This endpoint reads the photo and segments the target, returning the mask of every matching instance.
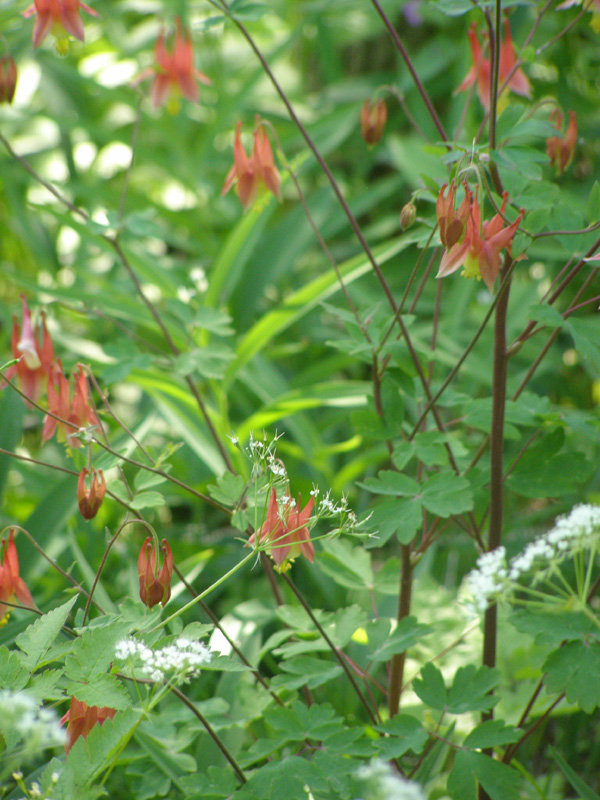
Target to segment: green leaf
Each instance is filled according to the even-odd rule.
[[[565,692],[568,702],[577,703],[582,710],[587,713],[592,713],[595,708],[600,705],[600,655],[600,643],[596,642],[574,641],[568,643],[549,654],[542,668],[546,675],[546,689],[548,693],[554,693]]]
[[[376,494],[399,496],[414,496],[419,493],[419,484],[413,479],[408,476],[402,474],[391,470],[383,470],[378,473],[378,478],[369,478],[363,482],[358,482],[358,486]]]
[[[517,771],[481,753],[464,751],[456,752],[454,766],[448,781],[448,790],[454,800],[475,800],[475,787],[473,777],[477,779],[488,794],[491,800],[520,800],[523,780]]]
[[[323,553],[318,555],[317,560],[319,567],[339,585],[350,589],[367,590],[373,587],[374,577],[371,565],[371,556],[363,547],[354,547],[348,542],[340,539],[323,542]]]
[[[581,800],[600,800],[600,796],[587,785],[564,759],[558,751],[554,747],[550,746],[550,751],[557,764],[573,788],[580,796]]]
[[[467,479],[448,471],[435,474],[428,479],[422,488],[421,495],[423,504],[431,513],[445,518],[455,514],[459,514],[473,509],[473,498],[471,488]]]
[[[277,706],[265,709],[264,719],[280,736],[284,737],[284,741],[302,741],[307,738],[321,741],[338,732],[343,718],[336,716],[332,706],[328,703],[320,704],[313,704],[310,708],[295,700],[291,707],[287,708]]]
[[[414,437],[414,443],[416,455],[422,462],[428,466],[444,465],[448,463],[448,453],[444,445],[447,440],[447,436],[435,431],[419,433]],[[396,452],[398,448],[394,449],[394,462],[397,467],[396,460]]]
[[[431,663],[427,663],[421,670],[421,679],[418,678],[413,681],[413,689],[417,695],[425,705],[437,710],[445,710],[447,701],[447,693],[441,671]]]
[[[410,616],[402,619],[384,644],[377,648],[369,657],[374,661],[386,661],[394,655],[403,652],[414,645],[423,637],[432,633],[433,629],[430,625],[419,623],[415,617]]]
[[[20,660],[26,668],[33,672],[43,663],[43,658],[60,632],[71,610],[77,599],[76,595],[65,603],[40,617],[16,638],[16,643],[23,653]]]
[[[459,714],[469,711],[478,711],[489,710],[499,699],[488,693],[498,685],[500,678],[499,670],[483,666],[476,668],[472,663],[464,667],[460,667],[456,672],[452,686],[448,691],[447,710],[451,713]]]
[[[119,710],[123,710],[131,706],[131,699],[128,692],[119,680],[115,676],[107,674],[95,674],[92,683],[69,682],[66,687],[67,694],[74,697],[90,706],[106,706]]]
[[[106,617],[102,619],[103,624],[86,628],[83,633],[73,644],[72,651],[65,660],[66,674],[68,679],[81,682],[92,682],[98,676],[107,672],[111,663],[114,659],[115,647],[118,641],[124,637],[129,629],[129,623],[113,617],[108,625]]]
[[[276,675],[271,680],[272,687],[283,687],[289,690],[295,690],[305,685],[312,689],[338,677],[343,671],[339,664],[326,661],[322,659],[309,656],[300,656],[281,663],[281,668],[290,675]]]
[[[514,612],[508,619],[517,630],[535,637],[536,644],[557,646],[563,641],[586,640],[591,636],[597,636],[599,627],[582,612],[562,610],[560,614],[527,609]]]
[[[19,691],[25,687],[28,683],[30,674],[28,668],[22,664],[18,654],[9,650],[6,646],[0,646],[0,689],[7,689],[13,691]]]
[[[226,344],[211,344],[202,348],[183,353],[175,360],[175,370],[179,375],[187,376],[196,372],[205,378],[222,379],[225,375],[229,363],[235,356],[235,352]]]
[[[245,483],[243,477],[239,475],[234,475],[230,472],[226,472],[217,479],[216,485],[211,483],[208,487],[208,491],[211,497],[221,503],[228,506],[235,506],[239,501],[245,487]]]
[[[137,494],[129,503],[131,507],[137,510],[153,507],[160,507],[165,505],[165,498],[160,492],[146,491]]]
[[[561,328],[565,323],[565,322],[561,314],[554,308],[546,303],[537,303],[532,305],[528,313],[529,319],[539,322],[552,329]]]
[[[475,727],[467,736],[463,743],[463,747],[478,749],[500,746],[518,741],[522,733],[519,729],[513,726],[506,726],[502,720],[488,720]]]
[[[72,782],[73,786],[84,787],[92,783],[99,774],[108,767],[112,760],[118,755],[129,740],[138,725],[143,713],[141,709],[128,709],[117,713],[113,719],[107,719],[100,725],[95,725],[86,738],[80,737],[73,746],[67,758],[65,770],[61,778],[66,783]]]
[[[429,736],[418,719],[406,714],[399,714],[375,728],[380,732],[388,735],[386,738],[381,738],[376,744],[379,756],[386,760],[394,758],[399,758],[411,750],[416,754],[420,753],[428,740]]]

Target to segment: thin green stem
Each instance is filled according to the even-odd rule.
[[[222,576],[209,587],[175,612],[152,628],[149,633],[159,630],[163,628],[172,621],[180,616],[188,610],[197,604],[209,594],[225,582],[251,560],[256,558],[256,553],[252,551],[226,573]]]

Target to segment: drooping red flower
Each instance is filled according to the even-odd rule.
[[[265,520],[259,532],[259,543],[265,546],[275,563],[277,571],[284,572],[290,567],[295,558],[302,554],[312,563],[314,559],[314,547],[310,539],[310,533],[307,524],[311,516],[314,504],[313,496],[304,508],[300,511],[301,501],[299,494],[297,503],[289,496],[285,497],[280,511],[276,491],[273,487],[269,500]],[[254,546],[256,539],[256,535],[252,534],[248,541],[249,546]]]
[[[176,28],[175,41],[171,54],[166,50],[164,31],[160,33],[155,45],[156,72],[152,86],[152,100],[154,107],[158,108],[166,103],[169,95],[173,95],[177,103],[177,95],[181,94],[189,100],[195,103],[199,98],[198,81],[205,84],[211,84],[210,79],[194,67],[194,56],[192,40],[189,31],[182,29],[180,18],[176,18]]]
[[[460,92],[465,90],[476,82],[478,95],[482,104],[487,111],[490,106],[491,78],[491,64],[490,59],[485,57],[477,35],[477,24],[473,22],[468,32],[472,56],[473,65],[456,91]],[[500,48],[499,71],[499,86],[501,87],[516,63],[516,56],[512,40],[508,19],[504,19],[504,38]],[[522,96],[531,97],[531,86],[522,69],[518,68],[508,81],[507,88]]]
[[[466,183],[464,184],[465,196],[458,210],[455,210],[456,185],[452,180],[445,198],[444,193],[448,185],[444,184],[441,188],[437,198],[436,211],[441,242],[446,248],[450,248],[458,242],[462,235],[470,213],[471,193]]]
[[[11,104],[13,100],[15,92],[17,79],[17,70],[15,62],[13,58],[9,56],[2,56],[0,59],[0,103],[7,103]]]
[[[225,180],[221,193],[224,196],[236,183],[236,192],[245,210],[252,205],[261,187],[265,187],[281,200],[281,182],[279,173],[275,165],[271,146],[263,125],[258,123],[254,133],[254,144],[252,156],[248,157],[241,140],[241,132],[242,122],[237,122],[234,144],[234,163]]]
[[[143,544],[138,557],[138,568],[140,595],[142,602],[150,608],[160,603],[164,606],[170,598],[171,592],[171,582],[173,567],[173,558],[171,550],[166,539],[162,539],[161,548],[163,555],[163,562],[162,569],[158,572],[158,562],[156,546],[153,537],[148,536]]]
[[[444,252],[437,277],[444,277],[454,272],[464,265],[464,276],[483,279],[491,292],[497,278],[500,267],[500,253],[504,248],[510,253],[511,243],[524,215],[523,208],[514,222],[504,227],[504,216],[508,194],[505,191],[500,212],[490,220],[481,224],[481,216],[477,196],[473,200],[467,224],[467,230],[463,240]]]
[[[362,107],[360,116],[361,122],[361,135],[365,142],[369,145],[377,144],[381,139],[387,118],[387,107],[384,99],[380,99],[372,104],[370,99],[366,99]]]
[[[556,169],[560,176],[570,164],[574,156],[577,142],[577,136],[578,132],[576,114],[571,110],[569,110],[569,122],[564,135],[549,137],[546,142],[546,151],[551,163]],[[562,125],[562,121],[563,117],[561,112],[556,109],[550,114],[550,121],[554,120],[556,128],[560,132]]]
[[[106,485],[102,469],[97,470],[92,468],[91,475],[90,488],[88,489],[85,482],[90,470],[85,468],[81,470],[79,477],[77,493],[78,505],[80,512],[85,519],[89,520],[95,517],[103,501],[106,491]]]
[[[8,543],[3,537],[2,542],[2,556],[0,560],[0,625],[5,619],[8,609],[4,601],[14,602],[15,598],[23,605],[32,608],[37,608],[30,592],[19,573],[19,562],[12,528],[9,533]]]
[[[77,739],[81,736],[86,738],[94,726],[114,717],[116,709],[108,707],[89,706],[84,702],[72,697],[70,707],[66,714],[60,720],[61,724],[68,723],[67,728],[67,741],[65,745],[65,751],[68,753]]]
[[[57,429],[57,441],[65,441],[70,446],[77,449],[82,443],[73,435],[81,428],[99,424],[97,417],[89,403],[87,382],[83,368],[79,366],[78,373],[72,377],[75,387],[72,402],[69,384],[64,374],[59,360],[48,382],[48,408],[51,413],[61,418],[61,422],[51,415],[46,415],[42,435],[43,444],[49,440]]]
[[[33,15],[37,15],[33,30],[33,44],[36,48],[42,43],[50,31],[55,35],[57,42],[61,42],[69,34],[84,42],[85,35],[83,23],[80,16],[80,8],[94,16],[98,16],[97,12],[79,0],[34,0],[34,2],[22,15],[27,18]]]
[[[24,294],[22,297],[22,323],[20,327],[16,316],[13,317],[13,325],[11,341],[12,354],[15,359],[20,359],[19,363],[9,368],[4,375],[11,380],[16,375],[21,389],[28,398],[35,402],[39,399],[55,363],[54,350],[51,338],[47,330],[45,319],[42,314],[42,343],[39,343],[40,335],[39,325],[34,332],[31,322],[31,317]],[[1,380],[1,388],[5,388],[7,384]]]

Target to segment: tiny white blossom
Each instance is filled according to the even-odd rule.
[[[126,660],[133,659],[139,662],[141,672],[154,681],[159,681],[167,679],[170,673],[174,673],[174,678],[178,680],[185,680],[198,674],[201,667],[210,662],[211,658],[211,653],[203,643],[180,636],[174,643],[154,651],[143,643],[130,638],[118,642],[115,651],[115,659],[120,660]]]

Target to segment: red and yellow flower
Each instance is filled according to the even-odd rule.
[[[29,309],[24,295],[22,295],[22,323],[20,327],[16,316],[13,317],[13,325],[11,341],[11,348],[14,359],[20,359],[19,363],[9,368],[5,373],[6,377],[11,380],[16,375],[22,392],[30,399],[35,402],[39,399],[43,392],[51,372],[55,366],[54,350],[51,338],[47,330],[45,319],[42,314],[42,339],[40,344],[40,333],[39,326],[33,329]],[[1,389],[7,385],[3,381]]]
[[[301,511],[301,496],[299,494],[297,504],[291,497],[286,496],[283,501],[281,510],[274,487],[269,498],[265,520],[258,534],[258,541],[271,556],[276,566],[277,571],[284,572],[290,567],[295,558],[302,554],[312,563],[314,559],[314,547],[310,539],[310,533],[308,525],[314,506],[313,496]],[[256,543],[256,535],[252,534],[248,542],[251,547]]]
[[[3,537],[1,547],[2,554],[0,560],[0,625],[6,621],[8,609],[5,603],[17,600],[23,605],[30,608],[37,608],[29,590],[20,575],[18,556],[14,538],[13,529],[9,533],[8,542]]]
[[[445,277],[463,267],[465,276],[483,280],[491,291],[497,278],[500,268],[500,253],[504,248],[510,253],[511,243],[524,215],[523,208],[513,223],[505,226],[504,220],[507,198],[505,191],[500,211],[491,220],[481,223],[481,214],[476,194],[471,206],[466,231],[463,241],[458,242],[444,252],[437,277]]]
[[[79,0],[34,0],[33,4],[22,13],[25,18],[36,15],[33,31],[33,45],[37,48],[51,31],[56,38],[59,52],[65,52],[68,48],[68,34],[83,42],[85,35],[83,23],[80,16],[80,8],[94,16],[98,16],[97,12]]]
[[[242,122],[237,123],[234,145],[234,163],[225,179],[221,194],[225,195],[235,183],[237,195],[246,211],[254,202],[260,189],[265,188],[281,200],[281,182],[279,173],[275,165],[272,149],[263,124],[258,124],[254,133],[254,145],[251,157],[247,155],[241,140],[241,132]]]
[[[465,90],[475,83],[480,100],[485,109],[489,111],[491,94],[491,64],[490,59],[485,57],[477,34],[477,24],[473,22],[468,32],[470,43],[473,65],[456,91],[460,92]],[[527,97],[531,97],[531,87],[529,81],[521,68],[517,68],[509,78],[509,76],[516,64],[516,56],[512,40],[508,19],[504,20],[504,39],[501,43],[499,65],[499,87],[508,79],[507,88],[520,95]]]

